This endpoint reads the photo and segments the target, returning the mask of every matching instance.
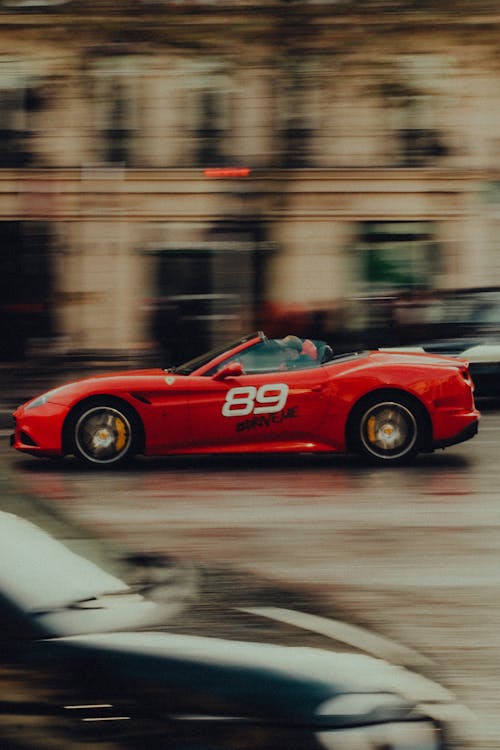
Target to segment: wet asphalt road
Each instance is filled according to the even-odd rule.
[[[479,435],[471,441],[435,454],[418,458],[412,467],[378,469],[365,467],[352,457],[289,457],[138,459],[130,469],[106,472],[87,472],[70,459],[60,464],[24,457],[9,450],[5,431],[0,452],[5,488],[12,495],[41,501],[43,507],[57,510],[87,529],[137,550],[167,553],[205,565],[227,566],[301,590],[321,602],[326,608],[418,650],[437,663],[438,675],[478,716],[473,748],[498,750],[500,732],[500,409],[484,408]]]

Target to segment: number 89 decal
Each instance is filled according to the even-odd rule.
[[[239,416],[245,416],[251,414],[267,414],[279,412],[283,409],[286,403],[289,389],[288,385],[281,383],[261,385],[258,389],[253,386],[248,386],[234,387],[227,392],[225,402],[222,408],[222,415],[226,417]]]

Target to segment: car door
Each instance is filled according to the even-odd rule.
[[[324,388],[327,379],[323,368],[317,367],[296,371],[278,371],[261,373],[198,377],[190,402],[190,420],[193,445],[216,450],[285,449],[315,442],[317,431],[325,415]]]

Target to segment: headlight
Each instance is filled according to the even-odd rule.
[[[395,694],[389,693],[348,693],[330,699],[319,705],[315,712],[317,717],[335,717],[336,724],[340,723],[350,725],[354,722],[360,723],[361,717],[365,717],[363,723],[368,723],[406,717],[414,705]]]
[[[316,710],[316,718],[325,726],[328,721],[330,729],[317,732],[316,736],[321,746],[329,750],[439,750],[441,746],[441,734],[439,728],[433,721],[421,714],[421,720],[416,713],[413,702],[409,702],[394,693],[356,693],[337,696],[322,703]]]
[[[61,391],[67,387],[64,385],[57,388],[51,390],[32,400],[26,405],[25,409],[29,409],[39,407],[43,405],[49,401],[55,394]]]
[[[316,734],[316,738],[321,746],[327,750],[439,750],[442,746],[439,729],[430,721],[408,721],[359,727],[350,729],[324,731]]]

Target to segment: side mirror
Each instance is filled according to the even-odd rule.
[[[232,361],[221,367],[213,377],[213,379],[218,381],[223,380],[230,377],[235,377],[243,375],[244,371],[242,366],[240,362],[236,361]]]

